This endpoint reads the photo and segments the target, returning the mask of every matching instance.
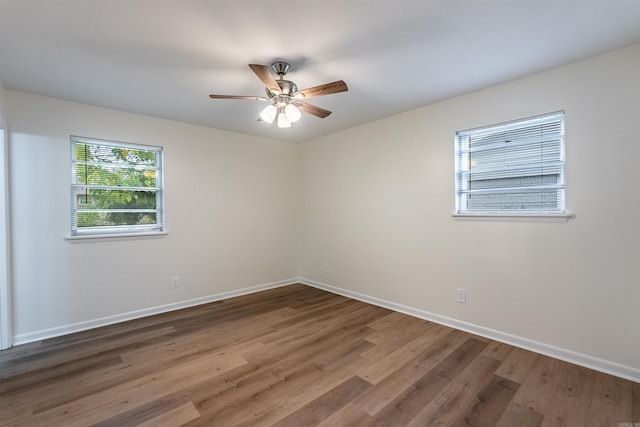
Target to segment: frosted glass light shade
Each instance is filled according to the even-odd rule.
[[[290,103],[286,105],[285,109],[285,113],[287,117],[288,120],[292,123],[294,123],[298,121],[301,117],[301,113],[298,108],[294,105]]]
[[[260,118],[264,121],[268,123],[272,123],[274,120],[277,114],[277,108],[272,104],[270,104],[264,108],[260,114]]]
[[[281,111],[278,115],[278,120],[277,124],[278,128],[287,128],[291,127],[291,123],[287,117],[286,113]]]

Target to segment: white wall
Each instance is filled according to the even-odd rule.
[[[10,180],[12,225],[14,334],[18,343],[92,324],[95,320],[162,306],[291,279],[297,276],[298,237],[297,226],[299,145],[242,135],[11,91],[5,91],[10,148]],[[69,191],[70,179],[69,138],[71,134],[91,137],[163,146],[165,154],[165,204],[168,235],[160,238],[107,239],[71,242],[64,239],[70,232]],[[181,288],[169,289],[172,275],[181,276]]]
[[[610,368],[640,378],[640,262],[639,258],[640,206],[638,161],[640,154],[640,45],[635,46],[395,116],[305,143],[302,151],[301,275],[309,281],[475,325],[482,330],[495,331],[538,343],[547,349],[555,347],[603,362]],[[566,111],[567,208],[577,216],[565,223],[458,221],[451,216],[454,208],[454,135],[456,131],[559,110]],[[467,305],[455,304],[455,289],[467,288]],[[328,274],[323,271],[325,262],[329,264]]]

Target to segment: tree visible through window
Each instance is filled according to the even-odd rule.
[[[162,148],[100,140],[71,136],[72,179],[71,192],[72,218],[72,235],[146,232],[163,230],[162,157]]]
[[[536,213],[547,214],[554,213],[565,214],[564,145],[564,113],[560,112],[497,125],[458,132],[456,136],[456,212],[460,214],[469,213],[497,213],[501,214]]]

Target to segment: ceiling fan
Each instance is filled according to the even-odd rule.
[[[332,112],[308,103],[304,99],[347,91],[348,87],[344,81],[340,80],[301,90],[298,90],[297,86],[293,81],[283,79],[291,66],[285,61],[276,61],[271,64],[271,68],[277,77],[277,79],[267,66],[256,64],[249,64],[250,68],[265,85],[266,97],[257,96],[209,95],[212,99],[242,99],[264,101],[270,102],[261,112],[259,120],[272,123],[277,119],[277,127],[282,128],[291,127],[291,123],[300,120],[301,111],[324,119]]]

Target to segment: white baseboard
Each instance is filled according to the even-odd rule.
[[[399,312],[491,339],[555,358],[636,382],[640,382],[640,369],[595,357],[559,347],[521,337],[459,320],[377,298],[300,277],[297,282],[313,287]]]
[[[235,290],[168,304],[100,318],[28,333],[17,335],[13,337],[13,345],[19,345],[56,337],[82,331],[140,318],[172,311],[221,300],[289,285],[299,283],[297,278],[284,280]]]

